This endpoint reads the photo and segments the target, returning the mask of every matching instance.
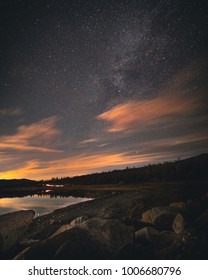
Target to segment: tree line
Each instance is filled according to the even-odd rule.
[[[179,159],[174,162],[166,162],[158,164],[150,164],[146,166],[140,167],[127,168],[123,170],[117,170],[80,176],[59,178],[53,178],[48,181],[44,181],[47,183],[56,184],[83,185],[106,184],[129,184],[151,182],[179,181],[207,180],[208,178],[208,154],[202,154],[202,155],[187,159],[181,160]]]

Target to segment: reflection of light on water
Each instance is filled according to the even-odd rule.
[[[36,216],[38,215],[42,215],[53,211],[56,209],[64,207],[89,200],[92,200],[88,198],[80,198],[69,196],[71,197],[51,197],[48,195],[41,196],[39,195],[34,195],[32,196],[9,198],[1,198],[0,201],[0,215],[3,214],[16,211],[23,210],[27,210],[32,209],[36,212]]]
[[[44,186],[50,187],[63,188],[65,186],[63,185],[55,185],[51,184],[47,184]]]

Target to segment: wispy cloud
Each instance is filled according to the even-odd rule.
[[[160,162],[177,159],[179,157],[188,157],[199,151],[199,145],[201,146],[203,152],[203,145],[206,145],[208,138],[208,134],[203,132],[203,135],[193,134],[181,137],[172,137],[155,140],[144,141],[129,147],[129,152],[121,152],[111,151],[107,149],[102,152],[103,153],[79,154],[74,156],[70,156],[54,160],[43,161],[34,159],[35,160],[27,160],[20,168],[17,163],[15,166],[8,168],[4,171],[0,172],[0,178],[28,178],[40,180],[41,179],[49,179],[55,176],[63,177],[64,176],[73,176],[87,174],[95,172],[99,172],[105,170],[111,170],[117,168],[123,169],[127,166],[142,166],[154,162]],[[188,152],[183,148],[187,146],[189,147]]]
[[[38,122],[27,125],[23,125],[18,127],[15,133],[11,135],[4,135],[0,136],[0,178],[18,178],[47,179],[54,177],[72,176],[85,174],[120,168],[124,168],[127,166],[140,166],[151,163],[177,159],[179,157],[187,157],[207,151],[208,131],[205,129],[207,121],[206,104],[202,90],[194,87],[187,87],[187,84],[192,85],[197,74],[194,67],[188,68],[176,74],[159,93],[159,95],[147,100],[138,100],[138,95],[129,102],[120,103],[99,115],[96,118],[100,125],[98,130],[93,133],[86,134],[81,141],[72,141],[69,137],[66,142],[67,150],[60,142],[61,132],[57,127],[57,117],[52,117],[46,118]],[[13,116],[19,112],[1,111],[0,116]],[[65,152],[59,149],[61,146]]]
[[[23,114],[20,108],[15,108],[17,109],[0,109],[0,118],[8,117],[12,117],[21,115]]]
[[[132,131],[141,129],[142,126],[147,126],[160,120],[166,117],[170,117],[187,115],[189,113],[193,113],[195,109],[199,107],[200,103],[197,99],[193,97],[188,99],[187,97],[171,94],[173,95],[163,95],[152,99],[147,101],[141,101],[129,102],[124,104],[120,104],[112,108],[112,109],[101,114],[97,118],[100,120],[106,121],[109,125],[108,131],[111,132]]]
[[[0,172],[0,178],[21,178],[44,179],[48,179],[55,176],[72,176],[86,174],[98,171],[105,169],[109,169],[117,167],[124,167],[129,164],[144,164],[151,161],[156,159],[160,159],[162,155],[158,153],[149,154],[143,155],[133,155],[126,153],[113,153],[109,154],[105,153],[104,154],[84,155],[86,154],[69,157],[63,159],[51,161],[43,163],[41,161],[33,160],[26,162],[25,165],[20,168],[18,168],[4,172]]]
[[[108,143],[102,143],[104,144],[100,144],[99,147],[104,147],[110,144]]]
[[[12,135],[0,136],[0,151],[9,150],[31,151],[46,152],[59,152],[61,151],[53,148],[54,142],[60,134],[60,131],[56,127],[57,117],[50,117],[42,120],[38,122],[28,125],[23,125],[18,128],[16,133]]]
[[[90,143],[97,142],[97,139],[93,138],[89,139],[87,139],[80,142],[80,144],[86,144]]]

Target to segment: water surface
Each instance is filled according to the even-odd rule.
[[[4,198],[0,198],[0,215],[16,211],[23,210],[27,210],[31,209],[35,211],[36,212],[36,216],[41,215],[52,212],[56,209],[60,208],[81,202],[82,202],[86,201],[91,199],[89,198],[73,197],[74,196],[64,197],[59,197],[61,196],[54,197],[49,195],[40,195],[34,194],[36,195],[22,197]]]

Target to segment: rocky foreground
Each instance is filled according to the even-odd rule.
[[[0,216],[0,259],[117,259],[208,259],[208,194],[205,182],[189,186],[147,186],[139,187],[137,191],[126,191],[118,192],[90,201],[59,209],[49,214],[35,218],[34,210],[20,211]]]

